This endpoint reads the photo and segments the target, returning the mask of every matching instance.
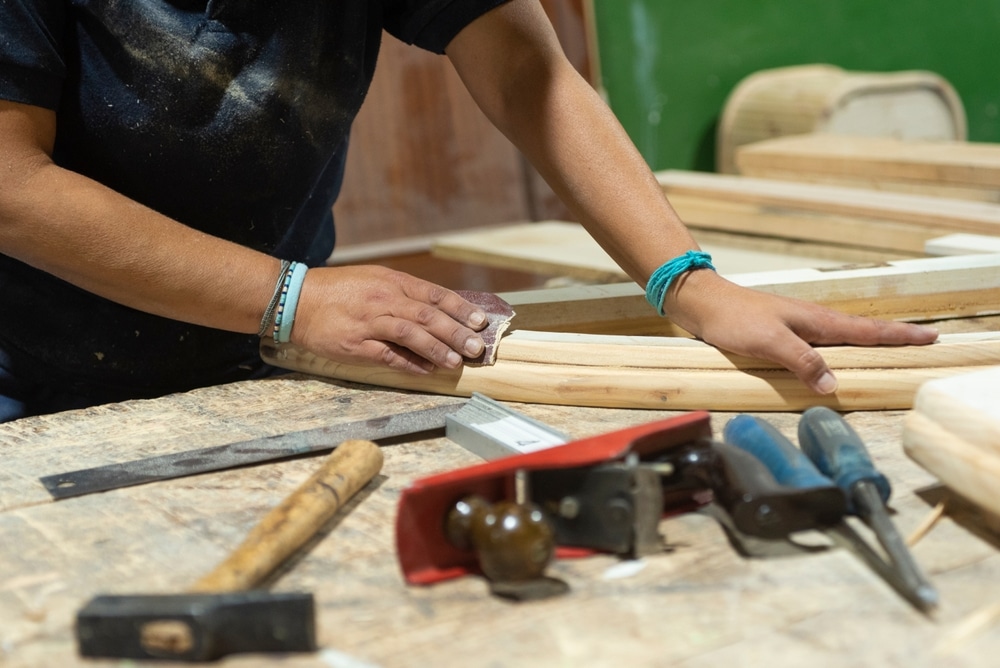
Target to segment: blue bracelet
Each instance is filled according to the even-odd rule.
[[[663,303],[667,291],[673,282],[682,274],[688,271],[705,268],[714,270],[710,255],[702,251],[689,250],[685,253],[666,262],[653,272],[647,283],[645,292],[647,301],[655,308],[660,316],[664,316]]]
[[[276,313],[273,330],[275,343],[287,343],[290,339],[297,304],[307,270],[307,265],[293,261],[287,274]]]

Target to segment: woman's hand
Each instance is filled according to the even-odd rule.
[[[664,304],[666,313],[672,321],[706,342],[733,353],[770,361],[784,366],[810,388],[821,395],[836,391],[837,382],[821,354],[810,345],[922,345],[934,342],[939,334],[935,329],[919,325],[848,315],[809,302],[767,294],[739,286],[708,270],[696,270],[681,276],[668,292]]]
[[[486,326],[487,318],[483,310],[447,289],[404,273],[377,266],[364,265],[310,269],[306,275],[291,334],[292,341],[319,356],[339,362],[358,364],[376,364],[411,373],[425,374],[437,367],[450,369],[458,367],[465,357],[475,357],[483,351],[484,342],[477,332]]]

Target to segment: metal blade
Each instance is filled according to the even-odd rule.
[[[446,417],[463,406],[464,401],[436,407],[323,427],[218,446],[180,452],[42,477],[41,481],[54,499],[62,499],[146,483],[269,461],[312,452],[329,451],[345,440],[364,439],[376,441],[399,436],[444,428]]]

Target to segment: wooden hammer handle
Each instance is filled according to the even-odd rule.
[[[363,440],[349,440],[340,444],[326,460],[322,467],[279,505],[267,514],[249,534],[244,541],[227,559],[194,585],[192,592],[215,593],[245,590],[257,585],[280,564],[311,538],[348,500],[380,471],[384,455],[374,442]]]

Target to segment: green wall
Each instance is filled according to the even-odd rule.
[[[929,70],[940,74],[956,88],[966,110],[969,141],[1000,142],[1000,0],[592,0],[599,48],[600,73],[611,106],[652,167],[714,170],[715,128],[727,95],[743,77],[761,69],[808,63],[828,63],[853,71]]]

